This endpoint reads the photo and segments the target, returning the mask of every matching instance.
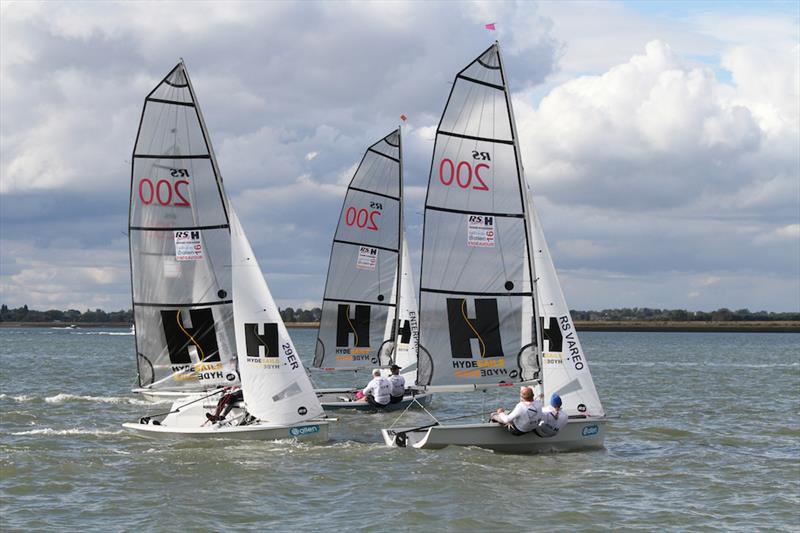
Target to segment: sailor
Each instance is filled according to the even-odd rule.
[[[391,386],[390,391],[390,403],[399,403],[403,398],[405,391],[405,378],[399,375],[399,371],[402,368],[395,364],[392,364],[390,368],[391,374],[388,378]]]
[[[391,385],[388,379],[381,376],[381,369],[374,369],[372,374],[373,378],[362,391],[363,392],[365,401],[374,407],[382,408],[390,403],[390,393]]]
[[[508,415],[503,408],[499,408],[491,415],[491,421],[504,424],[510,433],[514,435],[522,435],[536,429],[541,417],[541,402],[535,400],[533,391],[530,387],[524,386],[520,388],[520,401]]]
[[[239,403],[244,401],[242,388],[233,387],[226,390],[219,400],[214,414],[206,413],[206,418],[212,422],[218,422],[225,419],[232,409]]]
[[[553,393],[550,402],[550,406],[546,407],[542,410],[542,416],[536,431],[537,434],[542,437],[551,437],[556,435],[562,427],[568,423],[569,418],[566,412],[561,410],[562,402],[561,398],[557,393]]]

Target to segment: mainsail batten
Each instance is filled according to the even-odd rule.
[[[422,387],[503,384],[534,379],[540,369],[535,324],[523,324],[523,317],[533,315],[532,264],[529,259],[528,215],[522,191],[524,183],[508,94],[496,43],[461,71],[456,77],[438,126],[425,205],[420,293],[420,367],[416,383]]]
[[[181,61],[145,98],[133,152],[129,217],[132,298],[136,328],[136,344],[140,386],[154,389],[190,391],[238,383],[233,335],[230,265],[230,234],[225,193],[204,122],[185,67]]]
[[[398,314],[395,298],[399,287],[398,268],[401,263],[402,187],[401,138],[399,128],[371,146],[366,151],[348,187],[333,240],[316,350],[313,367],[337,370],[357,370],[384,364],[391,356],[392,340],[384,336],[385,324],[396,322]]]

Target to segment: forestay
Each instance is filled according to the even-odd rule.
[[[420,346],[418,384],[424,386],[494,385],[538,378],[539,359],[533,290],[524,181],[510,102],[498,47],[495,43],[457,75],[444,112],[438,127],[425,207],[420,290]]]
[[[604,411],[591,376],[588,362],[585,356],[559,282],[537,213],[529,196],[529,203],[531,214],[531,226],[538,294],[543,340],[543,382],[545,398],[549,398],[552,393],[558,393],[563,400],[563,407],[569,415],[577,415],[581,414],[595,417],[604,416]]]
[[[236,331],[236,344],[244,398],[247,411],[261,421],[279,424],[291,424],[321,416],[323,411],[266,283],[249,242],[234,211],[231,208],[233,289],[235,296],[233,305]]]
[[[156,389],[195,390],[221,385],[239,384],[235,366],[230,261],[230,236],[225,193],[206,129],[186,68],[182,61],[146,97],[133,154],[129,216],[129,240],[139,385]]]
[[[335,370],[356,370],[390,362],[391,350],[386,349],[391,340],[384,335],[387,321],[395,321],[396,311],[392,296],[396,290],[402,215],[401,190],[401,140],[399,128],[368,148],[348,187],[333,242],[323,302],[318,338],[313,366]],[[379,357],[383,349],[384,361]]]

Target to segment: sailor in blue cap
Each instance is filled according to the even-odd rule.
[[[560,397],[557,393],[553,393],[550,400],[550,406],[546,407],[542,410],[542,416],[538,426],[535,431],[540,437],[552,437],[556,435],[562,427],[568,423],[568,416],[566,412],[561,410],[562,405],[562,401]]]

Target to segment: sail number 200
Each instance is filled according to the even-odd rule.
[[[361,229],[365,228],[372,231],[376,231],[379,230],[375,217],[380,217],[381,212],[377,210],[369,210],[362,208],[358,209],[351,206],[346,210],[345,217],[345,222],[347,226],[352,226],[354,225]]]
[[[488,191],[489,189],[480,175],[481,169],[488,169],[489,165],[484,163],[480,163],[474,166],[468,161],[461,161],[456,164],[449,158],[444,158],[441,162],[439,168],[439,175],[441,183],[446,186],[451,186],[454,182],[462,189],[471,189],[483,191]]]
[[[186,196],[190,182],[185,179],[178,180],[173,183],[165,179],[161,179],[155,182],[148,178],[141,178],[139,183],[138,190],[140,199],[143,204],[148,205],[153,204],[154,201],[163,206],[174,206],[181,207],[190,206],[190,203]],[[181,188],[182,184],[187,187],[182,190]]]

